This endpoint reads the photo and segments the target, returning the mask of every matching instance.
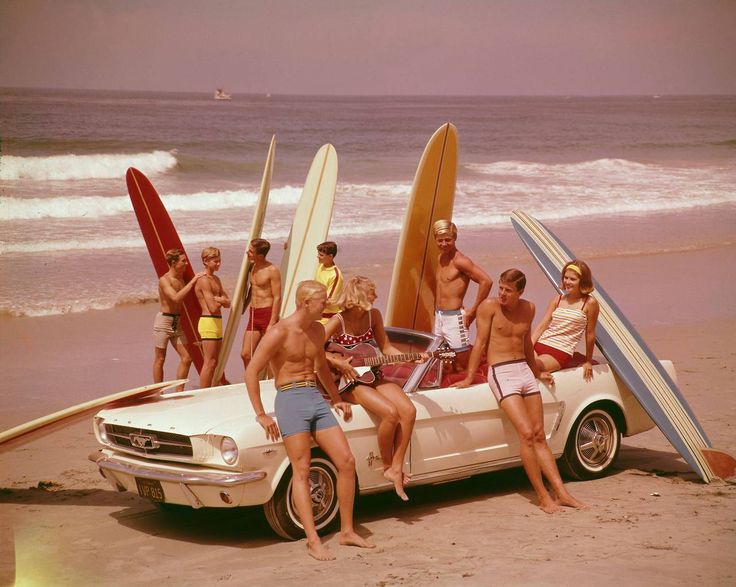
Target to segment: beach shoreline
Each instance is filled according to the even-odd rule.
[[[388,494],[361,498],[356,514],[359,529],[380,545],[376,552],[362,552],[338,546],[334,534],[327,541],[338,553],[338,564],[318,565],[304,554],[303,543],[282,542],[270,532],[259,510],[194,512],[179,516],[168,516],[134,494],[114,492],[86,456],[98,448],[89,419],[0,455],[0,510],[1,524],[0,575],[4,582],[16,572],[20,585],[87,583],[139,585],[170,579],[180,585],[239,584],[245,575],[253,585],[301,584],[304,580],[346,585],[456,584],[487,585],[490,577],[499,584],[567,585],[594,576],[600,585],[617,585],[624,576],[629,584],[724,584],[735,580],[730,554],[736,546],[736,486],[719,482],[703,485],[657,429],[625,440],[615,472],[604,479],[570,484],[573,493],[593,506],[587,511],[546,517],[533,504],[531,490],[520,468],[450,484],[408,489],[413,501],[400,506]],[[633,309],[633,322],[657,356],[674,360],[681,389],[714,446],[736,454],[736,408],[732,395],[736,353],[732,348],[736,309],[723,296],[733,298],[735,276],[722,268],[735,265],[736,246],[728,244],[714,248],[594,259],[594,272],[623,310]],[[152,353],[149,334],[156,304],[135,304],[99,311],[35,318],[1,318],[5,396],[0,428],[4,429],[74,403],[149,382]],[[530,276],[527,296],[541,306],[552,296],[552,288],[531,259],[520,248],[516,264]],[[390,272],[386,263],[344,266],[373,276],[379,285],[379,308],[385,303]],[[465,250],[484,266],[492,254],[483,248],[484,238],[468,235]],[[235,382],[241,374],[237,344],[227,372]],[[693,288],[693,276],[709,275],[708,288]],[[166,365],[170,377],[176,363],[173,353]]]

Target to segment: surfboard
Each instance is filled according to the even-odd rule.
[[[116,393],[81,403],[20,425],[0,433],[0,453],[4,452],[45,436],[53,431],[71,424],[95,413],[104,407],[117,407],[150,401],[155,398],[165,389],[184,384],[187,379],[152,384]]]
[[[397,249],[386,310],[386,325],[431,332],[434,318],[437,261],[439,252],[435,243],[432,228],[437,219],[452,219],[458,154],[458,136],[456,127],[450,123],[445,123],[433,134],[426,146],[416,172]]]
[[[596,342],[611,366],[639,401],[645,410],[682,457],[706,483],[718,477],[725,479],[733,476],[736,471],[736,461],[724,452],[714,451],[705,433],[679,389],[633,326],[607,294],[598,281],[594,279],[595,290],[592,294],[599,303],[600,310],[596,332]],[[542,224],[524,212],[518,210],[513,212],[511,219],[514,227],[523,242],[551,282],[557,287],[560,282],[561,271],[565,264],[576,257],[557,237]]]
[[[316,154],[310,167],[294,218],[281,263],[282,293],[281,318],[293,313],[296,306],[295,299],[297,286],[301,281],[314,279],[318,265],[316,246],[326,240],[331,220],[337,180],[338,161],[335,149],[330,143],[321,147]]]
[[[185,251],[174,225],[157,192],[146,176],[136,168],[128,168],[126,175],[126,181],[129,194],[143,237],[156,273],[159,278],[169,270],[165,255],[167,250],[177,248]],[[201,347],[201,341],[196,325],[202,312],[193,289],[184,299],[181,309],[181,325],[187,341],[186,347],[198,372],[200,372],[203,365],[203,353]],[[184,273],[184,282],[189,282],[194,276],[193,259],[187,255],[188,263]]]
[[[245,308],[250,277],[251,264],[247,252],[250,241],[256,238],[260,238],[265,218],[271,182],[275,152],[276,136],[273,134],[268,152],[261,183],[259,195],[253,215],[250,231],[246,243],[246,249],[231,300],[231,305],[219,355],[216,368],[213,374],[213,381],[220,381],[224,374],[225,366],[234,340],[236,336],[240,318]]]

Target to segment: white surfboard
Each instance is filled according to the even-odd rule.
[[[64,427],[95,413],[104,407],[117,407],[150,401],[157,398],[163,390],[181,385],[188,381],[183,379],[147,385],[120,392],[78,404],[20,425],[0,433],[0,453],[22,445],[42,437],[61,427]]]
[[[266,212],[272,175],[275,152],[276,135],[273,135],[268,152],[261,183],[259,195],[254,212],[248,237],[245,244],[245,251],[240,270],[231,299],[231,305],[218,359],[216,368],[213,374],[212,382],[220,382],[223,375],[233,342],[236,336],[240,318],[245,308],[250,277],[251,265],[247,255],[247,251],[250,241],[261,236]]]
[[[296,306],[295,299],[297,286],[301,281],[314,279],[318,265],[316,246],[327,239],[334,204],[338,166],[338,161],[335,149],[331,144],[326,144],[319,149],[312,162],[295,214],[289,237],[286,244],[281,265],[282,287],[282,302],[280,316],[285,317],[294,312]]]
[[[675,383],[632,325],[595,279],[595,289],[591,295],[599,302],[600,310],[596,333],[596,342],[610,364],[635,396],[666,437],[694,470],[706,483],[717,477],[725,479],[736,474],[736,461],[726,453],[713,449],[703,429]],[[512,215],[512,222],[518,234],[554,286],[560,283],[561,270],[567,262],[576,257],[556,236],[537,220],[525,213],[517,210]]]

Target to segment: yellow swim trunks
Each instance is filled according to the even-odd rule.
[[[222,340],[222,316],[206,316],[204,315],[200,317],[198,324],[198,331],[202,340]]]

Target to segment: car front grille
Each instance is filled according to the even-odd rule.
[[[108,438],[113,445],[145,455],[161,455],[192,456],[193,452],[190,438],[184,435],[111,424],[105,424],[105,428]]]

